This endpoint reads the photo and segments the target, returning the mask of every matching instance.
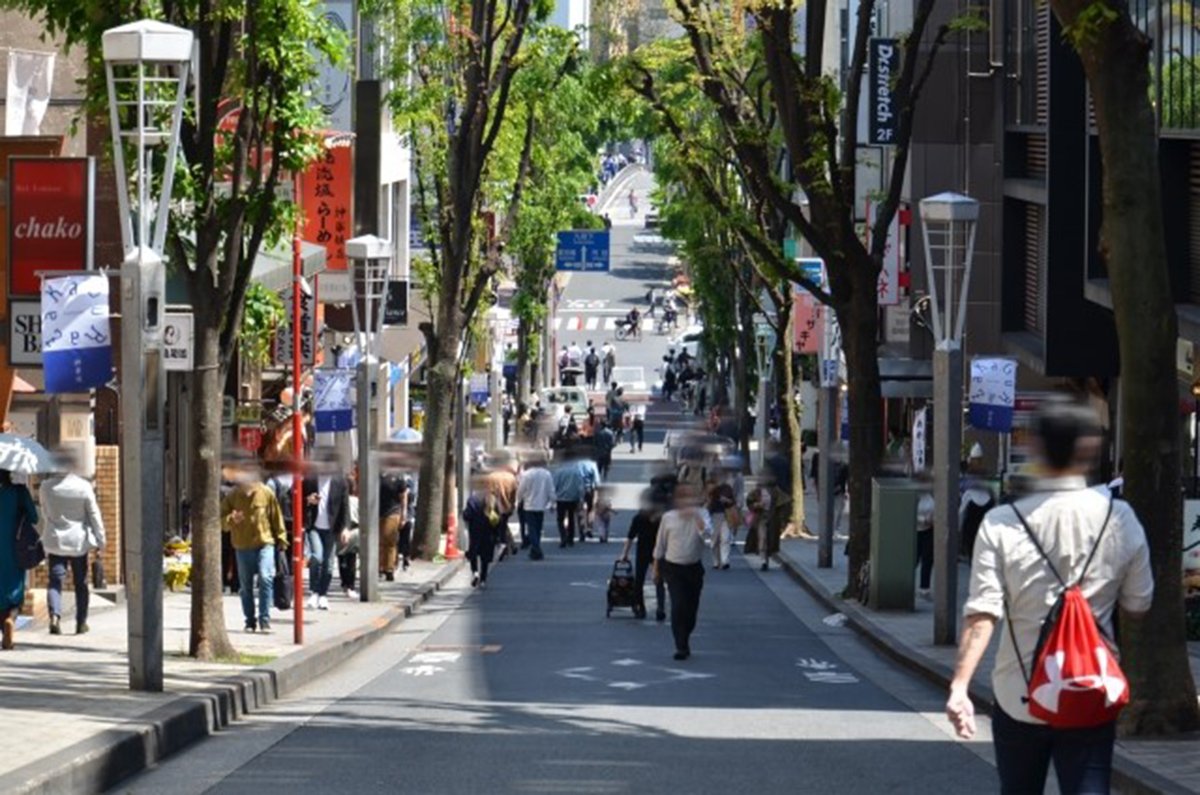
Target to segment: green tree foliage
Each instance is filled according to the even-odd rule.
[[[236,349],[252,267],[263,246],[288,234],[295,216],[292,207],[278,196],[281,184],[320,154],[321,142],[316,132],[325,125],[310,89],[316,78],[319,57],[342,63],[348,61],[348,42],[323,19],[315,0],[103,0],[0,0],[2,7],[19,10],[43,21],[49,34],[61,36],[69,45],[87,47],[92,67],[87,85],[91,108],[103,107],[107,100],[98,58],[102,31],[149,15],[195,31],[199,52],[193,99],[184,118],[167,257],[174,270],[184,275],[196,319],[196,371],[193,376],[193,440],[190,492],[192,501],[194,565],[190,652],[200,658],[220,658],[235,654],[226,632],[222,602],[219,496],[221,447],[221,401],[227,368]]]

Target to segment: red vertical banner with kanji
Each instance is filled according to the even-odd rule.
[[[326,251],[326,270],[345,271],[348,266],[345,250],[345,241],[352,236],[353,150],[351,146],[326,147],[321,157],[306,169],[301,181],[302,200],[305,217],[304,240],[324,246]]]

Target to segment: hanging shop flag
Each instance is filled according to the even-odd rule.
[[[354,406],[355,395],[354,388],[354,370],[338,368],[334,369],[322,368],[314,371],[315,415],[316,431],[320,433],[348,431],[355,427]]]
[[[81,392],[104,385],[112,379],[113,360],[109,320],[109,283],[106,275],[88,274],[43,279],[42,288],[42,353],[46,393]]]
[[[332,271],[346,271],[348,266],[344,242],[352,235],[353,150],[349,145],[326,145],[322,154],[302,175],[302,200],[305,217],[304,240],[324,246],[326,252],[326,269]]]
[[[5,136],[38,135],[51,98],[56,54],[52,52],[39,52],[10,49],[8,60],[8,73],[5,109]]]
[[[1002,358],[977,358],[972,361],[969,394],[969,424],[976,429],[1007,433],[1011,432],[1013,425],[1017,365],[1015,360]]]

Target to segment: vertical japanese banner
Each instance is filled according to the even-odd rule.
[[[827,309],[813,294],[797,283],[793,285],[793,319],[794,347],[797,352],[808,354],[821,354],[824,332],[824,315]],[[806,278],[820,288],[825,289],[823,262],[819,258],[800,258],[799,263]]]
[[[348,266],[344,243],[351,236],[353,181],[353,149],[349,146],[326,147],[322,156],[309,167],[302,177],[302,199],[305,217],[304,239],[322,246],[326,249],[326,270],[345,271]]]
[[[107,276],[96,274],[43,279],[42,290],[43,365],[46,393],[81,392],[104,385],[112,379],[113,361],[109,323],[109,285]]]
[[[355,370],[344,368],[333,369],[323,368],[314,370],[314,416],[316,431],[320,433],[352,430],[355,426],[354,410],[355,406]]]
[[[1015,360],[1002,358],[977,358],[971,361],[968,417],[970,425],[977,429],[1009,433],[1013,429],[1017,364]]]

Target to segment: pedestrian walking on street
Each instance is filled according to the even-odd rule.
[[[353,601],[360,597],[356,587],[356,580],[359,554],[360,532],[359,501],[356,476],[348,481],[350,492],[348,499],[348,529],[338,537],[337,551],[339,580],[344,596]]]
[[[662,516],[655,548],[655,576],[664,580],[671,597],[671,624],[676,648],[674,659],[681,661],[691,657],[690,637],[696,625],[704,575],[702,559],[705,551],[706,522],[702,514],[701,493],[690,485],[681,483],[676,487],[674,495],[674,508]]]
[[[612,430],[605,421],[601,421],[593,440],[598,471],[601,478],[607,481],[612,462],[612,454],[616,444],[616,438]]]
[[[72,472],[75,463],[68,454],[60,453],[59,458],[65,471],[44,479],[38,489],[45,523],[41,535],[49,566],[49,580],[47,596],[50,619],[50,634],[61,635],[62,593],[68,569],[71,573],[76,605],[76,635],[88,632],[89,594],[89,554],[104,550],[106,540],[102,517],[91,482]]]
[[[557,501],[554,478],[546,468],[544,460],[539,455],[530,458],[525,463],[524,470],[519,479],[516,498],[518,504],[523,506],[524,521],[527,532],[531,560],[541,560],[544,556],[541,546],[546,511],[554,510]]]
[[[583,521],[578,528],[578,539],[580,543],[584,543],[586,537],[591,537],[592,533],[591,527],[597,492],[601,481],[599,468],[594,460],[588,455],[579,455],[576,459],[576,463],[583,485]]]
[[[967,689],[998,622],[1006,622],[991,678],[996,704],[992,718],[992,734],[1002,793],[1041,793],[1052,761],[1062,793],[1107,793],[1110,789],[1116,711],[1102,713],[1103,723],[1070,720],[1086,716],[1065,714],[1087,694],[1093,705],[1117,703],[1127,684],[1103,642],[1081,654],[1066,654],[1058,644],[1066,615],[1082,619],[1089,611],[1094,628],[1112,638],[1114,612],[1119,605],[1125,617],[1143,615],[1150,608],[1154,586],[1145,532],[1128,504],[1087,486],[1086,477],[1100,449],[1100,429],[1094,409],[1086,403],[1061,395],[1043,402],[1034,424],[1040,443],[1042,475],[1026,495],[987,513],[976,540],[957,666],[945,709],[960,737],[969,739],[975,735],[975,714]],[[1046,648],[1063,668],[1056,670],[1060,687],[1047,699],[1044,671],[1033,668],[1044,625],[1049,629]],[[1089,628],[1078,620],[1070,628],[1085,637]],[[1047,615],[1056,602],[1063,609],[1058,620]],[[1080,675],[1087,666],[1100,675]],[[1080,591],[1087,605],[1077,610]]]
[[[733,487],[728,483],[714,479],[709,482],[707,490],[707,510],[710,514],[713,530],[712,545],[714,570],[728,570],[730,557],[734,535],[740,524],[735,493]]]
[[[482,478],[483,485],[492,497],[501,517],[501,521],[496,534],[496,542],[504,546],[501,555],[501,560],[509,554],[515,554],[517,550],[508,525],[512,515],[516,509],[518,481],[514,468],[515,460],[506,459],[494,461],[495,465]]]
[[[613,371],[616,365],[616,357],[615,348],[610,341],[606,341],[601,348],[602,374],[602,383],[611,383]]]
[[[592,343],[588,340],[587,347],[587,351],[584,361],[585,381],[587,389],[592,390],[596,390],[598,381],[601,361],[600,357]]]
[[[935,508],[935,502],[932,493],[926,492],[919,497],[916,515],[917,543],[917,561],[919,569],[918,596],[923,599],[930,599],[931,580],[934,558],[934,548],[933,527]]]
[[[287,543],[286,530],[281,509],[273,491],[260,480],[252,462],[239,468],[237,486],[221,501],[222,530],[229,534],[237,559],[239,587],[246,631],[271,632],[270,609],[272,605],[277,547],[283,549]],[[258,578],[258,610],[256,615],[254,579]]]
[[[662,499],[649,489],[642,494],[640,509],[631,521],[629,532],[622,551],[621,560],[628,561],[631,548],[636,544],[635,573],[635,590],[637,602],[634,614],[643,619],[647,617],[644,593],[646,576],[652,565],[660,524],[663,513]],[[656,597],[656,620],[660,622],[665,620],[665,587],[661,577],[655,576],[654,581]]]
[[[631,429],[629,433],[630,449],[631,454],[635,451],[635,441],[637,452],[643,451],[645,427],[645,405],[638,405],[632,412],[632,422]]]
[[[15,620],[24,602],[25,592],[26,572],[21,566],[16,555],[16,538],[19,527],[24,521],[37,528],[39,519],[37,508],[27,487],[12,481],[12,473],[6,470],[0,470],[0,618],[3,627],[1,647],[6,650],[13,650],[15,642]]]
[[[337,545],[349,525],[349,489],[347,479],[338,467],[336,451],[326,449],[315,453],[314,458],[321,471],[306,478],[303,484],[303,492],[305,499],[307,540],[310,559],[310,583],[311,593],[307,605],[311,609],[328,610],[328,592],[333,576],[333,564]]]
[[[401,533],[408,520],[408,504],[410,493],[407,480],[397,471],[383,471],[380,476],[380,517],[379,564],[381,577],[388,581],[394,581],[396,568],[400,562]],[[407,544],[402,564],[403,570],[408,570]]]
[[[561,548],[573,546],[576,534],[582,532],[579,527],[578,516],[584,497],[585,486],[582,473],[572,452],[567,452],[553,469],[553,484],[556,497],[557,521]]]
[[[468,533],[468,546],[467,557],[472,571],[472,587],[486,587],[490,565],[493,560],[501,526],[502,517],[495,497],[484,483],[478,483],[467,503],[462,514]]]
[[[758,482],[747,496],[747,518],[748,532],[754,534],[757,544],[756,549],[762,557],[761,570],[766,572],[769,568],[770,552],[770,518],[772,510],[772,497],[771,488],[766,482]]]

